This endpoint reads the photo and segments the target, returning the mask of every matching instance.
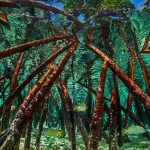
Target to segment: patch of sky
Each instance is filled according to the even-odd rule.
[[[145,0],[130,0],[135,6],[136,9],[143,9]]]
[[[143,10],[144,6],[145,8],[144,4],[145,0],[130,0],[132,4],[133,3],[134,4],[136,9],[141,10]],[[55,0],[48,3],[58,8],[63,10],[64,8],[64,3],[62,2],[56,2]],[[53,15],[52,19],[53,17],[53,21],[57,21],[56,22],[61,20],[57,18],[60,18],[58,17],[59,15],[60,14],[57,14]],[[82,13],[79,17],[78,15],[78,19],[82,22],[84,22],[84,16]],[[130,13],[128,17],[131,17],[133,15],[131,14]],[[45,21],[47,21],[46,19]]]
[[[141,8],[143,5],[145,1],[146,0],[130,0],[132,4],[133,3],[134,4],[136,9],[141,9]],[[61,2],[51,1],[53,2],[48,3],[50,4],[57,7],[61,9],[64,9],[64,4]]]
[[[50,4],[54,6],[58,7],[58,8],[63,10],[64,8],[64,4],[61,2],[57,2],[53,1],[48,4]]]

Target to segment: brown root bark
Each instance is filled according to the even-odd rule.
[[[138,125],[143,127],[144,128],[145,128],[143,124],[141,124],[143,123],[139,121],[133,113],[129,112],[129,117]],[[89,87],[83,83],[79,82],[78,81],[79,84],[89,90],[96,96],[96,90],[95,90],[90,87]],[[120,105],[121,109],[124,113],[127,111],[126,107],[125,109],[122,105]],[[108,98],[104,97],[104,100],[111,102],[109,101],[112,101]],[[106,108],[109,106],[105,106],[105,103],[104,105],[104,109],[107,110],[108,109],[109,110],[109,108]],[[110,111],[108,111],[108,112],[109,112]]]
[[[45,3],[40,1],[30,0],[25,0],[19,1],[21,0],[16,0],[17,4],[23,7],[32,7],[30,6],[42,9],[47,11],[51,11],[57,14],[61,14],[67,17],[67,19],[72,21],[76,24],[81,24],[81,22],[75,17],[67,13],[63,10],[59,9],[56,7]]]
[[[75,120],[78,128],[80,132],[83,139],[84,145],[85,143],[86,150],[88,150],[88,133],[82,121],[77,112],[74,113],[75,117]]]
[[[148,97],[148,95],[144,93],[142,89],[137,86],[127,75],[123,73],[121,69],[117,66],[113,60],[112,60],[105,54],[97,48],[91,45],[92,44],[87,44],[86,47],[88,47],[90,49],[99,56],[105,61],[108,61],[109,65],[109,66],[111,69],[120,79],[132,92],[134,94],[135,94],[140,97],[140,99],[145,105],[149,110],[150,108],[150,97]]]
[[[41,116],[39,121],[39,125],[38,132],[36,138],[35,145],[37,150],[41,149],[40,148],[40,142],[43,130],[43,126],[46,119],[46,115],[48,111],[48,96],[46,96],[45,99],[43,111],[42,110]]]
[[[62,48],[54,53],[55,54],[51,54],[53,55],[51,56],[43,62],[29,75],[26,80],[22,82],[19,86],[14,89],[7,98],[4,103],[5,104],[9,103],[9,101],[13,100],[13,99],[17,94],[19,91],[23,91],[22,90],[33,78],[35,76],[47,65],[51,62],[62,53],[66,50],[71,47],[73,43],[69,43],[68,45],[63,48]],[[2,108],[1,106],[0,109]]]
[[[6,139],[2,146],[1,147],[0,146],[1,150],[9,150],[12,148],[13,144],[13,140],[17,138],[19,136],[19,132],[22,131],[23,127],[26,123],[30,121],[37,109],[40,104],[45,96],[48,94],[49,90],[49,87],[51,90],[51,88],[59,75],[60,75],[68,61],[72,54],[76,49],[78,44],[78,42],[77,41],[67,53],[65,57],[63,59],[57,66],[54,70],[50,77],[48,77],[46,81],[42,86],[39,91],[35,91],[33,92],[38,93],[32,98],[33,95],[31,94],[28,95],[23,102],[19,110],[13,123],[12,124],[11,128],[7,131],[10,133],[6,136]]]
[[[69,140],[70,142],[71,140],[71,128],[72,124],[70,120],[68,115],[69,111],[68,105],[65,98],[64,99],[64,94],[62,90],[58,85],[56,82],[56,86],[60,95],[61,101],[62,103],[64,116],[66,128],[68,134]]]
[[[149,51],[150,53],[150,50],[147,50],[148,45],[150,41],[150,33],[149,33],[145,40],[143,47],[141,51],[141,52],[146,53]]]
[[[117,110],[116,105],[117,107],[116,96],[116,89],[115,87],[112,91],[111,103],[110,110],[110,127],[109,125],[110,129],[110,137],[109,146],[109,150],[117,150]]]
[[[68,113],[65,115],[68,115],[68,117],[71,127],[70,125],[71,138],[72,150],[76,150],[76,145],[75,130],[75,123],[73,109],[73,105],[70,97],[66,86],[61,77],[59,77],[58,80],[62,89],[64,94],[64,98],[66,102],[67,110]]]
[[[142,53],[150,53],[150,49],[147,49],[141,52]]]
[[[121,36],[123,37],[123,39],[125,42],[131,54],[131,59],[130,70],[129,77],[132,79],[130,80],[134,80],[134,71],[135,61],[135,57],[134,52],[128,41],[128,39],[126,35]],[[124,127],[126,127],[128,122],[129,115],[131,107],[132,93],[133,92],[129,91],[127,102],[127,110],[125,116],[124,123]]]
[[[98,145],[100,137],[101,139],[102,129],[102,120],[104,109],[104,100],[103,102],[104,96],[104,91],[106,75],[107,70],[108,66],[109,63],[106,61],[104,61],[102,68],[101,74],[100,76],[100,80],[98,84],[98,87],[96,99],[96,105],[95,107],[93,116],[91,126],[91,131],[89,139],[88,148],[88,150],[98,150]]]
[[[2,122],[1,127],[1,131],[5,130],[7,129],[9,125],[9,121],[11,108],[12,103],[10,101],[9,103],[5,103],[5,104],[3,108]],[[19,59],[15,70],[13,76],[10,87],[10,91],[8,95],[10,95],[15,87],[16,87],[17,83],[17,79],[19,74],[19,72],[21,68],[21,64],[22,64],[25,53],[26,52],[23,52],[20,57]]]
[[[115,75],[113,75],[114,80],[114,84],[116,95],[115,93],[116,97],[116,108],[117,122],[117,130],[118,134],[117,135],[118,141],[118,145],[121,146],[123,145],[122,134],[122,117],[120,104],[121,104],[119,91],[118,87],[118,83],[116,79]]]
[[[10,25],[8,21],[9,20],[6,20],[0,17],[0,24],[8,28],[10,27]]]
[[[140,53],[138,44],[136,35],[135,31],[131,30],[132,36],[133,36],[133,40],[135,45],[135,50],[138,58],[139,64],[140,62],[141,69],[143,74],[147,89],[148,95],[149,97],[150,95],[150,80],[148,71],[146,66]],[[147,117],[150,125],[150,109],[148,108],[147,107],[145,103],[144,102],[144,107],[146,111]],[[150,36],[149,38],[150,34],[147,38],[149,41]]]
[[[26,43],[22,44],[21,45],[12,47],[2,51],[1,53],[0,51],[0,58],[3,58],[11,55],[14,54],[19,53],[17,52],[22,52],[29,49],[30,48],[34,46],[38,46],[42,44],[46,44],[50,42],[56,41],[57,40],[61,40],[74,38],[74,36],[72,35],[60,35],[62,36],[57,36],[44,39],[42,39]]]
[[[68,119],[71,123],[69,124],[72,124],[70,133],[72,144],[72,149],[76,149],[75,132],[75,124],[74,126],[75,120],[77,125],[77,126],[80,132],[83,139],[83,141],[85,145],[86,149],[88,149],[88,134],[86,129],[82,121],[82,120],[79,115],[77,111],[73,109],[74,107],[68,92],[67,88],[65,84],[61,78],[59,78],[59,81],[64,92],[65,101],[66,105],[65,103],[66,106],[65,106],[68,112],[65,116],[68,114],[69,116],[68,115]]]
[[[24,150],[26,150],[30,149],[31,139],[32,125],[32,120],[34,119],[32,119],[28,122],[27,126],[25,138],[24,146]]]
[[[51,97],[52,95],[52,100],[57,111],[59,116],[60,122],[61,130],[64,131],[65,134],[65,128],[63,116],[58,104],[56,99],[55,98],[53,93],[51,92],[53,91],[50,91]]]
[[[142,57],[140,53],[137,41],[136,35],[134,31],[132,29],[132,34],[135,46],[135,50],[138,58],[139,63],[140,63],[141,68],[144,78],[147,88],[148,94],[150,97],[150,81],[148,71],[146,67]]]

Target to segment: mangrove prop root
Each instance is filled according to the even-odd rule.
[[[105,54],[97,48],[90,44],[86,44],[86,48],[87,47],[90,49],[99,56],[105,61],[108,61],[109,65],[111,69],[120,79],[132,92],[133,93],[140,97],[140,101],[141,99],[145,105],[149,110],[150,108],[150,97],[148,97],[148,95],[144,93],[142,89],[137,86],[127,75],[123,73],[121,69],[117,66],[113,60],[112,60]]]
[[[70,142],[71,140],[71,124],[68,114],[69,109],[65,98],[64,99],[64,94],[62,90],[58,85],[56,82],[56,86],[58,90],[61,100],[63,108],[63,112],[65,115],[64,116],[66,128],[68,134],[69,140]]]
[[[75,114],[75,119],[77,126],[81,133],[81,135],[83,139],[84,145],[85,143],[86,150],[88,149],[88,133],[82,121],[77,112],[73,113]]]
[[[62,113],[60,109],[57,101],[54,96],[54,95],[50,89],[50,93],[52,97],[52,102],[53,102],[57,112],[58,112],[59,117],[61,126],[61,130],[65,132],[65,127]]]
[[[77,18],[67,13],[63,10],[60,9],[56,7],[40,1],[30,0],[14,0],[13,2],[9,1],[8,2],[4,0],[1,0],[0,3],[0,7],[2,4],[2,7],[10,7],[19,8],[19,6],[22,7],[32,7],[30,6],[42,9],[47,11],[51,11],[57,14],[61,14],[67,17],[67,19],[72,21],[76,24],[82,24]]]
[[[42,86],[42,84],[44,84],[45,83],[48,76],[51,75],[54,70],[54,68],[49,68],[47,71],[38,81],[33,87],[31,90],[30,89],[24,101],[23,106],[23,107],[27,108],[32,102],[31,99],[35,98],[34,97],[39,91]]]
[[[2,24],[4,26],[9,28],[10,26],[8,20],[1,18],[0,19],[0,24]]]
[[[76,42],[67,53],[66,55],[61,62],[57,65],[56,69],[54,69],[53,73],[51,75],[47,80],[42,86],[41,88],[35,96],[29,101],[31,101],[27,108],[26,105],[27,101],[25,99],[23,102],[16,115],[16,117],[12,124],[11,128],[12,130],[1,147],[1,150],[6,150],[4,149],[10,150],[12,148],[13,144],[13,140],[17,138],[19,136],[19,132],[23,129],[23,125],[30,121],[30,120],[35,112],[42,101],[43,98],[47,95],[49,91],[48,89],[52,87],[55,81],[59,75],[60,75],[68,61],[72,54],[76,49],[78,44],[78,42]]]
[[[74,38],[74,36],[72,35],[60,35],[62,36],[58,36],[42,39],[26,43],[16,46],[6,49],[1,52],[0,53],[0,58],[3,58],[19,52],[22,52],[29,49],[30,48],[34,46],[38,46],[42,44],[46,44],[50,42],[54,42],[52,41],[67,39]]]
[[[139,50],[139,48],[136,35],[135,31],[132,29],[131,30],[131,31],[135,47],[135,51],[137,55],[138,60],[140,64],[141,68],[143,74],[147,89],[148,95],[149,97],[150,95],[150,83],[149,74],[146,66]],[[146,105],[144,102],[144,107],[146,112],[149,123],[150,123],[150,109],[146,107]]]
[[[71,139],[75,141],[75,128],[73,123],[74,121],[74,117],[76,122],[76,123],[78,127],[84,142],[86,149],[88,149],[88,134],[86,129],[82,121],[80,115],[79,117],[79,113],[75,110],[73,110],[73,104],[70,97],[66,86],[64,82],[60,76],[59,78],[59,82],[65,94],[65,97],[67,101],[70,115],[70,120],[72,123],[72,134],[74,134],[73,138]],[[74,146],[75,146],[75,142],[74,144],[71,145]]]
[[[122,138],[122,117],[120,103],[120,98],[118,86],[118,83],[116,79],[116,77],[113,73],[114,84],[116,95],[116,108],[117,114],[116,112],[117,116],[117,127],[118,137],[117,135],[118,139],[118,145],[121,146],[123,145]]]
[[[112,150],[116,150],[117,148],[117,111],[116,104],[117,106],[116,97],[116,88],[113,88],[112,93],[111,101],[110,110],[110,123],[109,128],[110,126],[110,134],[109,149]]]
[[[145,128],[143,124],[141,124],[143,123],[139,121],[133,113],[129,112],[129,117],[138,125],[143,127],[144,128]],[[96,90],[92,89],[94,88],[89,87],[85,84],[79,81],[78,83],[82,86],[89,90],[96,96],[96,92],[97,94]],[[125,108],[120,104],[121,109],[125,114],[127,111],[127,109]],[[108,105],[107,107],[105,103],[104,102],[104,107],[106,111],[108,109],[109,110],[109,109],[108,107],[107,109]],[[104,97],[104,100],[106,100],[110,102],[111,100],[108,98]],[[108,112],[109,112],[109,111],[108,111]]]
[[[21,0],[16,0],[16,1],[20,6],[25,7],[32,7],[30,6],[42,9],[47,11],[51,11],[57,14],[61,14],[67,17],[67,19],[72,21],[76,24],[81,24],[81,22],[75,17],[67,13],[63,10],[59,9],[56,7],[45,3],[40,1],[30,0],[23,0],[19,1]]]
[[[104,96],[104,91],[106,75],[107,70],[108,66],[109,63],[106,61],[104,61],[101,72],[100,79],[99,84],[98,82],[98,87],[96,99],[96,105],[95,107],[93,116],[91,126],[91,131],[89,139],[88,150],[98,150],[98,146],[99,140],[101,136],[102,130],[102,121],[101,123],[102,119],[104,110],[104,100],[103,102]]]
[[[22,52],[22,53],[18,61],[15,72],[14,71],[13,77],[11,82],[11,86],[10,89],[11,87],[10,94],[12,90],[16,87],[18,75],[19,75],[19,72],[21,68],[21,64],[22,64],[25,53],[26,52]]]
[[[134,70],[135,66],[134,68],[135,64],[135,57],[134,52],[128,41],[128,39],[126,35],[123,35],[122,37],[126,44],[131,54],[131,59],[130,70],[129,77],[132,79],[130,80],[134,80]],[[129,91],[127,102],[127,110],[125,116],[124,123],[124,127],[126,127],[128,122],[129,114],[131,107],[132,93],[133,92]]]
[[[150,49],[147,49],[141,52],[142,53],[150,53]]]
[[[4,105],[5,103],[9,103],[9,101],[15,97],[19,91],[23,91],[22,90],[33,78],[35,76],[47,65],[51,62],[62,53],[66,50],[71,47],[73,43],[69,43],[68,45],[64,47],[52,54],[52,56],[51,56],[43,62],[29,75],[26,80],[21,83],[18,87],[14,89],[12,93],[7,97],[7,100],[6,98]]]
[[[3,107],[2,122],[1,127],[1,131],[2,131],[8,128],[9,124],[9,122],[11,107],[12,103],[10,101],[9,103],[5,103],[4,107]],[[22,52],[22,53],[19,59],[15,70],[13,75],[10,87],[10,91],[8,95],[10,95],[13,90],[16,86],[17,84],[17,80],[19,73],[19,72],[21,68],[21,64],[22,64],[25,53],[26,52]]]
[[[44,107],[40,117],[39,123],[39,127],[38,132],[35,143],[36,149],[40,149],[40,142],[43,130],[43,126],[46,119],[46,115],[48,111],[48,96],[45,96],[45,98]]]
[[[88,67],[86,72],[84,72],[78,80],[79,81],[83,80],[84,79],[89,76],[89,71],[90,73],[92,71],[92,67],[94,63],[98,58],[99,57],[97,57],[93,59],[89,62]]]
[[[24,145],[24,149],[30,149],[31,139],[32,125],[32,123],[33,119],[32,119],[28,122],[26,131],[25,135],[26,133],[25,138]]]
[[[70,97],[66,86],[64,82],[60,76],[58,79],[58,80],[62,89],[63,89],[64,97],[65,100],[66,98],[66,104],[68,107],[69,108],[68,113],[68,118],[71,124],[71,130],[70,128],[71,132],[71,138],[72,150],[76,150],[76,145],[75,130],[75,123],[74,119],[73,106],[72,102]]]
[[[91,92],[96,96],[97,94],[96,90],[95,90],[83,83],[79,81],[78,82],[79,84],[87,89]],[[110,112],[108,105],[107,107],[106,103],[104,103],[104,110],[106,110],[106,112],[109,116],[109,110]],[[110,101],[110,99],[109,99],[105,97],[104,96],[104,100]]]
[[[144,62],[140,53],[137,40],[136,33],[132,30],[131,34],[132,32],[132,34],[135,47],[136,54],[138,58],[139,64],[140,62],[141,69],[143,74],[147,89],[149,97],[150,95],[150,81],[148,71]]]
[[[145,40],[143,47],[141,51],[141,52],[146,53],[147,52],[147,48],[150,41],[150,33],[149,33]],[[150,52],[150,51],[149,50],[149,52]]]
[[[24,101],[24,106],[27,107],[29,105],[30,101],[30,99],[34,97],[34,96],[40,88],[41,85],[44,81],[48,75],[49,73],[50,75],[51,69],[49,69],[39,80],[35,85],[29,92]]]

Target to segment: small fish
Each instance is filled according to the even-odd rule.
[[[136,134],[134,135],[145,133],[143,132],[147,132],[146,131],[143,127],[139,126],[132,125],[134,126],[130,126],[125,129],[126,128],[123,129],[122,133],[123,135],[127,135]]]
[[[46,135],[48,136],[59,137],[64,137],[65,134],[64,131],[57,129],[51,129],[48,131],[46,131]]]
[[[15,111],[16,109],[16,108],[13,104],[11,107],[11,111]]]
[[[78,112],[82,112],[86,111],[87,107],[86,109],[86,105],[83,101],[82,103],[77,104],[77,107],[75,104],[74,110]]]

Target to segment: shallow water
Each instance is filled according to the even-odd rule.
[[[49,137],[44,135],[42,135],[41,144],[41,150],[71,150],[71,144],[68,140],[68,138],[67,136],[62,138],[53,137]],[[132,137],[132,142],[128,143],[125,143],[122,147],[118,147],[118,150],[150,150],[150,141],[146,138],[144,138],[136,136],[134,138],[134,141]],[[85,147],[81,136],[79,132],[76,132],[76,138],[77,150],[85,150]],[[108,143],[106,143],[105,139],[101,138],[103,139],[99,142],[99,149],[97,150],[109,150]],[[36,139],[32,138],[31,145],[31,150],[34,149],[32,150],[36,149],[34,145]],[[20,146],[21,150],[23,149],[24,144],[24,138],[21,139],[21,144]]]
[[[150,150],[150,1],[110,0],[90,0],[86,1],[82,0],[38,0],[0,0],[0,150],[71,150],[71,146],[76,150],[85,150],[85,143],[90,147],[89,150],[98,148],[100,150]],[[93,145],[87,144],[93,142]],[[40,148],[37,147],[39,143]]]

